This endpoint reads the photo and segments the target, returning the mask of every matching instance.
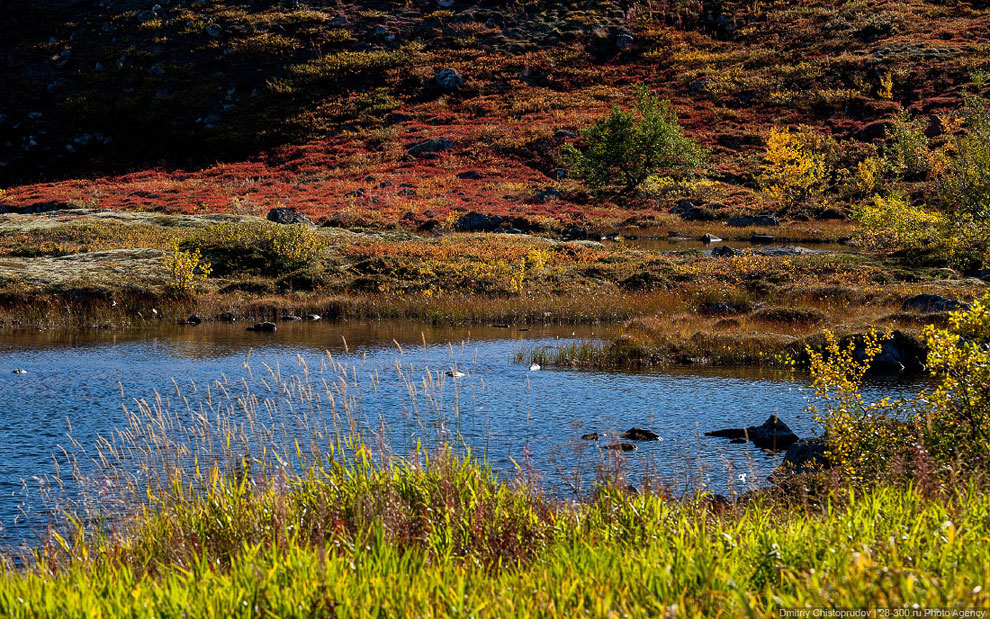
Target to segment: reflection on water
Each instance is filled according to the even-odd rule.
[[[71,421],[74,438],[87,446],[124,423],[124,400],[174,394],[173,378],[196,407],[190,386],[225,378],[234,385],[245,375],[248,356],[256,378],[265,364],[284,376],[320,368],[331,354],[335,362],[351,366],[354,383],[349,394],[357,398],[362,418],[372,427],[388,426],[392,447],[401,453],[412,449],[417,440],[429,439],[411,399],[424,394],[408,387],[456,366],[466,377],[441,381],[430,395],[448,424],[477,455],[483,456],[502,474],[515,475],[519,464],[560,490],[579,475],[588,483],[601,459],[599,443],[580,441],[582,433],[622,431],[636,425],[658,432],[665,440],[639,444],[638,451],[625,455],[632,481],[649,468],[677,493],[703,482],[720,491],[759,486],[780,458],[749,447],[702,436],[709,429],[757,424],[776,412],[801,436],[813,433],[816,425],[805,410],[810,392],[803,377],[768,371],[684,368],[640,373],[553,369],[532,372],[512,359],[522,347],[562,345],[572,340],[608,336],[613,327],[437,328],[411,323],[281,323],[276,333],[248,333],[242,325],[173,326],[152,331],[0,332],[0,438],[5,452],[0,469],[0,520],[8,537],[24,536],[25,527],[44,523],[21,482],[54,472],[52,454],[69,444],[66,434]],[[870,398],[913,390],[902,382],[872,383],[867,390]],[[27,517],[17,507],[27,499]],[[11,374],[13,368],[24,368],[28,374]]]

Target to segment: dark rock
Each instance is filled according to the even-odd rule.
[[[628,442],[622,441],[618,441],[609,444],[605,446],[605,449],[626,452],[636,451],[637,447],[633,444]]]
[[[617,35],[615,43],[616,48],[620,51],[627,51],[633,47],[635,43],[635,38],[631,34],[625,33]]]
[[[582,441],[583,440],[594,441],[598,440],[600,434],[596,433],[588,433],[590,434],[585,434],[581,436]]]
[[[188,318],[186,322],[191,325],[197,325],[202,323],[202,319],[196,314],[191,314]]]
[[[559,130],[555,132],[554,137],[556,139],[570,139],[577,138],[578,134],[574,132],[565,130]]]
[[[950,312],[970,308],[969,304],[954,299],[932,294],[919,294],[904,301],[901,307],[902,311],[914,311],[927,314],[932,313]]]
[[[411,156],[419,158],[434,158],[441,153],[452,149],[452,142],[446,138],[441,137],[437,138],[432,138],[412,144],[407,147],[407,151]]]
[[[624,439],[640,441],[647,441],[658,440],[660,439],[659,435],[649,430],[634,427],[621,434],[620,433],[620,438]]]
[[[441,70],[435,75],[434,80],[442,89],[449,91],[454,91],[459,89],[464,85],[464,80],[460,74],[454,70],[449,68],[446,68]]]
[[[275,323],[269,322],[260,322],[246,329],[247,331],[264,332],[272,332],[276,331],[277,327]]]
[[[293,322],[302,320],[302,318],[298,316],[292,315],[287,315],[282,317],[279,319],[285,322]]]
[[[457,174],[457,178],[462,179],[471,180],[475,180],[481,178],[481,174],[477,171],[473,170],[462,172]]]
[[[279,207],[270,210],[267,216],[268,220],[276,223],[286,225],[297,224],[316,225],[307,217],[293,208],[283,207]]]
[[[708,244],[722,242],[723,239],[712,234],[706,233],[700,239],[703,243]]]
[[[761,234],[753,234],[750,238],[750,242],[755,244],[759,244],[772,243],[775,239],[775,237],[771,235]]]
[[[586,229],[576,225],[565,229],[562,231],[561,236],[566,239],[587,239],[590,235]]]
[[[717,218],[717,214],[712,210],[708,208],[696,206],[691,202],[687,200],[681,200],[671,211],[679,216],[686,221],[713,221]]]
[[[499,228],[503,221],[503,218],[499,216],[491,216],[472,211],[461,216],[455,224],[455,228],[460,231],[471,232],[490,232]]]
[[[797,435],[775,415],[771,415],[761,426],[750,426],[746,428],[732,428],[707,432],[706,436],[749,440],[758,448],[779,451],[787,448],[798,440]]]
[[[530,199],[530,204],[547,204],[547,203],[560,201],[563,197],[561,193],[555,189],[551,188],[548,188],[538,193]]]
[[[806,437],[798,440],[788,447],[781,466],[771,473],[768,480],[775,483],[791,475],[809,472],[826,468],[830,466],[826,453],[827,449],[827,443],[824,437]]]
[[[875,374],[918,373],[924,371],[927,357],[927,350],[922,342],[911,337],[896,329],[889,338],[881,343],[881,351],[871,360],[869,372]],[[853,351],[853,359],[862,363],[865,359],[865,345],[861,338],[857,338],[857,343]]]
[[[720,246],[712,249],[711,254],[714,257],[730,257],[735,256],[738,252],[730,247],[726,246]]]

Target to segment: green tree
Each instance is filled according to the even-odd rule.
[[[984,224],[990,220],[990,109],[982,101],[982,107],[971,117],[969,130],[955,141],[956,154],[951,160],[946,171],[939,181],[938,189],[939,197],[946,207]]]
[[[704,152],[698,144],[685,136],[670,102],[662,99],[643,85],[636,87],[636,104],[632,110],[623,110],[617,106],[581,133],[583,143],[578,147],[568,145],[565,149],[565,156],[574,175],[582,179],[594,190],[616,191],[621,197],[634,192],[647,178],[658,173],[684,173],[703,166]]]

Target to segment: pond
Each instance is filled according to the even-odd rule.
[[[519,350],[607,336],[615,327],[575,327],[571,326],[439,328],[410,323],[334,323],[322,322],[280,323],[275,333],[246,332],[243,324],[208,324],[127,331],[34,332],[0,331],[0,438],[4,449],[0,469],[0,519],[3,540],[18,540],[45,523],[47,515],[37,496],[38,480],[55,472],[54,454],[73,449],[67,434],[86,447],[126,423],[124,405],[133,410],[135,400],[174,395],[178,389],[189,399],[208,397],[202,387],[218,380],[237,386],[249,373],[255,384],[269,375],[317,374],[332,363],[346,368],[349,396],[357,402],[360,422],[374,431],[387,425],[391,448],[401,455],[432,436],[422,418],[427,408],[465,446],[507,478],[526,472],[554,491],[569,492],[580,479],[585,491],[597,468],[612,455],[601,450],[607,441],[581,441],[582,434],[620,432],[635,426],[656,431],[664,440],[638,443],[638,450],[620,455],[633,483],[648,471],[677,495],[704,484],[716,492],[739,491],[766,484],[765,478],[780,462],[780,455],[702,435],[708,430],[759,424],[776,412],[800,437],[815,433],[816,425],[806,409],[812,394],[805,375],[747,369],[674,368],[640,373],[547,368],[534,371],[514,359]],[[866,388],[870,398],[914,392],[917,386],[904,381],[873,382]],[[455,379],[444,375],[450,369],[465,374]],[[416,398],[427,398],[429,406],[415,405]]]

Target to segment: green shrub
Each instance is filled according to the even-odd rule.
[[[897,250],[904,261],[910,264],[925,266],[950,266],[969,273],[976,272],[990,262],[990,228],[985,221],[977,220],[965,213],[960,213],[950,216],[942,212],[910,204],[905,197],[893,195],[889,197],[874,196],[870,202],[858,206],[853,213],[853,218],[863,223],[863,229],[857,233],[857,239],[864,247],[874,250]]]
[[[211,262],[215,273],[221,277],[235,274],[281,276],[311,264],[321,257],[326,246],[326,238],[304,225],[282,225],[268,222],[258,223],[226,223],[216,224],[191,239],[184,244],[199,251]]]
[[[909,176],[915,176],[928,172],[930,165],[931,151],[929,147],[929,141],[924,132],[925,126],[924,120],[913,118],[905,111],[896,117],[887,133],[890,142],[885,151],[889,166],[897,174]]]
[[[938,181],[938,195],[945,207],[983,224],[990,220],[990,109],[983,108],[971,118],[969,131],[955,141],[955,156],[951,158],[947,169]]]
[[[616,190],[620,196],[630,194],[652,175],[689,172],[703,166],[703,150],[692,140],[685,137],[669,101],[662,100],[645,86],[637,86],[636,91],[636,103],[633,110],[624,110],[616,106],[590,127],[580,132],[584,142],[579,148],[569,145],[565,149],[565,157],[574,174],[585,181],[595,190]]]

